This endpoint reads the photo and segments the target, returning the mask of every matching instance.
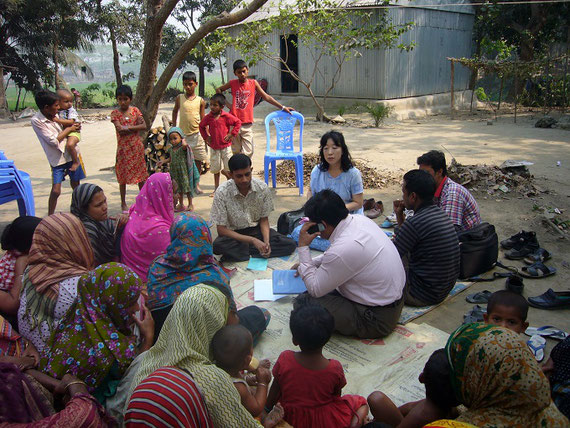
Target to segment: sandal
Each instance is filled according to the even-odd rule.
[[[524,258],[524,262],[527,264],[531,265],[537,262],[543,262],[550,259],[552,257],[550,253],[545,249],[540,247],[537,251],[532,254],[531,254]]]
[[[471,294],[466,297],[466,301],[470,303],[484,304],[488,302],[489,299],[492,294],[493,293],[487,290],[483,290],[485,291],[478,292],[473,294]]]
[[[475,323],[484,321],[484,317],[482,316],[486,313],[486,309],[485,309],[478,305],[475,305],[474,307],[465,314],[464,315],[464,319],[463,324]]]
[[[395,224],[390,221],[391,220],[386,219],[380,226],[382,228],[390,228],[394,227]]]
[[[526,342],[529,348],[533,354],[537,362],[541,362],[544,358],[544,352],[546,345],[546,339],[539,335],[534,335]]]
[[[567,338],[569,334],[562,330],[556,327],[552,326],[543,326],[538,328],[534,327],[529,327],[525,330],[525,334],[529,336],[538,335],[558,340],[563,340]]]
[[[530,278],[535,279],[547,277],[555,274],[557,270],[554,268],[549,267],[545,265],[541,262],[536,262],[529,266],[522,267],[522,271],[520,275],[526,278]]]

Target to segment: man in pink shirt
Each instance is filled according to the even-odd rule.
[[[335,319],[335,330],[342,334],[357,336],[361,338],[381,338],[390,334],[398,322],[404,302],[403,291],[406,280],[405,271],[397,249],[383,231],[371,220],[364,216],[349,214],[342,199],[329,188],[315,194],[305,205],[305,213],[311,221],[301,227],[298,245],[299,263],[294,266],[304,281],[312,300],[328,309]],[[330,241],[331,247],[321,256],[311,259],[309,245],[317,235]],[[309,233],[309,227],[322,224],[320,232]]]

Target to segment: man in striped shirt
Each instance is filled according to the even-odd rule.
[[[444,153],[440,151],[432,150],[417,158],[417,163],[420,169],[424,170],[431,174],[435,181],[436,188],[434,201],[449,217],[458,231],[468,230],[481,223],[480,213],[478,205],[471,193],[463,186],[450,179],[447,175],[446,159]]]
[[[403,200],[394,201],[394,208],[397,218],[398,226],[394,243],[404,263],[406,271],[405,304],[412,306],[426,306],[440,303],[445,299],[453,287],[459,275],[460,259],[459,243],[454,226],[449,218],[433,201],[435,189],[435,182],[433,178],[428,172],[421,170],[411,170],[404,175],[402,187]],[[404,217],[404,208],[414,211],[414,215],[408,218]]]

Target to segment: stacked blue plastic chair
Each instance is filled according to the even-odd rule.
[[[29,174],[16,168],[13,161],[7,159],[3,151],[0,151],[0,204],[2,204],[16,200],[18,204],[19,214],[33,216],[35,215],[35,207],[31,180]]]
[[[295,165],[296,180],[296,184],[299,189],[299,194],[303,195],[303,162],[302,143],[304,123],[304,119],[303,115],[297,112],[293,112],[289,113],[281,111],[277,111],[266,116],[265,122],[267,145],[264,160],[264,175],[265,181],[268,185],[269,173],[269,166],[271,166],[272,184],[275,189],[276,185],[276,160],[293,160]],[[272,121],[276,131],[276,148],[272,151],[271,144],[270,125]],[[298,150],[295,150],[294,136],[295,126],[298,120],[299,124]]]

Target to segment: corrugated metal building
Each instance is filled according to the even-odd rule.
[[[361,57],[349,60],[343,66],[341,78],[329,96],[337,98],[390,99],[450,92],[450,64],[445,57],[470,57],[472,52],[472,32],[475,12],[468,0],[404,0],[393,3],[388,12],[394,26],[412,21],[415,26],[401,37],[401,42],[415,42],[415,48],[408,53],[397,49],[363,51]],[[268,79],[268,92],[272,94],[291,95],[309,95],[303,85],[297,85],[283,73],[267,64],[260,63],[251,67],[249,74]],[[333,58],[323,58],[320,67],[327,80],[317,76],[312,86],[315,95],[322,96],[328,87],[331,73],[335,73],[336,67]],[[298,72],[303,78],[310,75],[313,65],[309,48],[299,39],[296,58],[289,59],[297,62]],[[267,6],[249,17],[245,22],[261,20],[277,13],[276,1],[270,0]],[[462,67],[455,67],[455,90],[462,90],[468,87],[469,71]],[[344,7],[366,7],[378,15],[379,9],[374,10],[376,2],[368,0],[340,1]],[[234,78],[232,66],[234,60],[242,58],[242,54],[230,47],[226,51],[229,78]],[[276,31],[268,37],[275,51],[284,50],[281,32]],[[240,31],[241,23],[228,29],[233,36]],[[288,0],[280,3],[282,8],[284,3],[294,4],[294,0]]]

